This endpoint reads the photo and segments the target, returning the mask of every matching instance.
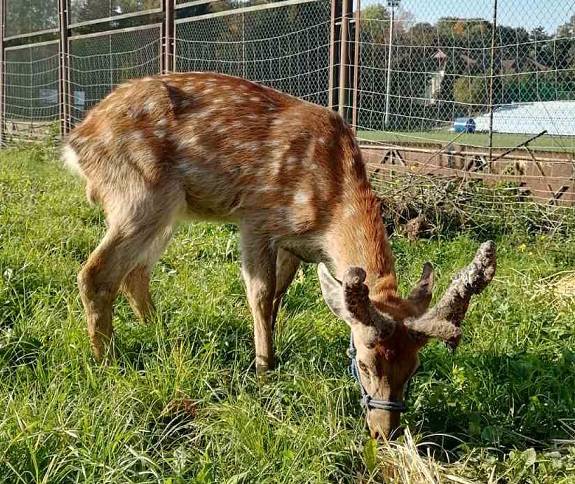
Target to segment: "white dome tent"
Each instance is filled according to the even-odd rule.
[[[549,101],[543,102],[513,104],[500,107],[494,111],[493,122],[494,132],[520,134],[538,134],[546,130],[550,135],[567,136],[575,136],[575,101]],[[489,113],[474,118],[477,132],[489,131]]]

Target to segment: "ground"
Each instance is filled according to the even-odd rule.
[[[429,142],[442,143],[453,142],[457,144],[488,148],[489,144],[489,133],[455,133],[448,130],[432,130],[430,131],[388,132],[380,131],[358,131],[358,137],[365,140],[374,141],[401,142],[420,142],[424,143]],[[575,137],[569,136],[553,136],[545,135],[529,143],[529,147],[539,150],[564,152],[571,153],[575,153]],[[493,139],[493,146],[496,148],[514,148],[535,135],[528,135],[495,133]]]
[[[575,271],[575,240],[564,236],[529,235],[516,232],[497,236],[499,262],[497,278],[481,296],[474,299],[465,322],[465,337],[454,356],[436,341],[428,345],[421,355],[423,365],[413,382],[404,421],[411,433],[395,444],[378,444],[368,438],[359,403],[359,390],[348,374],[346,354],[348,329],[333,317],[321,299],[314,267],[308,265],[296,278],[282,309],[275,339],[280,366],[262,383],[254,375],[251,321],[240,279],[237,232],[233,227],[202,224],[183,226],[153,275],[153,288],[158,310],[157,320],[149,325],[138,324],[125,301],[118,301],[115,322],[121,354],[114,365],[98,366],[91,357],[75,280],[77,271],[105,230],[100,211],[87,205],[81,184],[63,171],[47,150],[7,150],[0,154],[0,479],[4,482],[160,482],[164,483],[253,482],[526,482],[575,483],[575,333],[573,329],[574,298],[560,287]],[[391,237],[403,292],[416,281],[424,261],[429,260],[437,267],[439,293],[457,269],[470,261],[482,238],[471,231],[427,241],[410,242],[398,236]]]

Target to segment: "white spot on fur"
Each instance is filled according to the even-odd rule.
[[[262,145],[258,142],[251,141],[253,142],[241,142],[236,145],[238,149],[255,152],[259,150],[261,146]]]
[[[196,135],[192,135],[188,137],[187,137],[180,141],[178,145],[178,149],[184,149],[189,147],[198,145],[199,141],[199,137]]]
[[[278,140],[272,140],[267,143],[270,149],[274,150],[279,148],[282,147],[282,142]]]
[[[131,136],[132,140],[138,142],[144,142],[146,138],[145,133],[139,130],[137,130],[133,132]]]
[[[277,192],[277,188],[276,187],[268,186],[264,186],[256,188],[256,192],[263,193],[272,193]]]
[[[115,138],[115,134],[112,128],[107,126],[103,134],[103,143],[108,144],[112,143]]]
[[[84,176],[80,166],[79,158],[75,150],[68,144],[63,148],[61,157],[65,167],[72,173],[79,176]]]
[[[308,203],[312,198],[312,194],[309,190],[301,189],[295,193],[293,201],[294,200],[295,205],[303,205]]]
[[[153,100],[146,100],[144,104],[144,111],[148,113],[150,113],[154,111],[157,107],[157,103]]]

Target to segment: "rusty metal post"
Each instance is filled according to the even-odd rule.
[[[163,23],[162,30],[162,50],[161,69],[162,73],[175,72],[175,57],[174,53],[175,47],[175,0],[163,0],[162,3]]]
[[[349,31],[349,19],[348,15],[349,11],[349,0],[342,0],[341,32],[340,39],[340,61],[338,95],[338,111],[341,116],[345,118],[346,102],[349,77],[348,74],[348,69]]]
[[[328,109],[334,109],[334,94],[335,82],[334,78],[336,66],[335,65],[336,32],[337,4],[336,0],[332,0],[331,3],[330,30],[329,62],[328,81]]]
[[[4,90],[5,82],[4,41],[5,33],[5,0],[0,0],[0,149],[4,144],[5,113],[5,94]]]
[[[358,111],[358,92],[359,84],[360,66],[361,24],[361,0],[356,0],[355,24],[354,47],[353,85],[352,114],[352,127],[357,133]]]
[[[60,52],[59,61],[59,96],[60,118],[60,133],[63,138],[70,130],[71,124],[71,107],[70,84],[69,51],[69,43],[68,39],[69,27],[69,19],[68,0],[58,0],[59,14],[59,48]]]

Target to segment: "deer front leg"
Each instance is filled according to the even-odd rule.
[[[279,249],[277,257],[276,278],[276,286],[272,314],[272,331],[275,327],[277,317],[281,304],[282,299],[295,276],[300,265],[301,261],[298,257],[283,249]]]
[[[269,239],[252,231],[252,227],[241,227],[242,273],[246,286],[247,297],[254,321],[254,333],[256,360],[256,374],[263,374],[274,367],[274,362],[272,316],[276,281],[276,261],[277,253],[272,247]]]

